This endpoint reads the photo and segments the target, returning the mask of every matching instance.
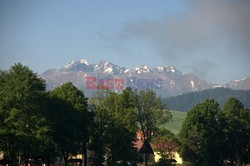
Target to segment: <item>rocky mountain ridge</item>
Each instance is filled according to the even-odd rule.
[[[144,65],[142,65],[133,69],[128,69],[124,67],[119,66],[110,62],[102,60],[98,63],[89,63],[86,59],[82,59],[77,61],[73,61],[67,65],[64,66],[60,69],[50,69],[42,73],[40,76],[41,77],[46,80],[48,90],[52,89],[66,82],[71,82],[80,89],[84,90],[85,94],[89,97],[93,94],[94,89],[87,89],[87,77],[95,77],[98,81],[98,79],[102,79],[104,82],[108,79],[124,79],[123,88],[129,85],[128,82],[132,80],[134,84],[136,84],[139,89],[146,89],[148,85],[155,90],[157,94],[165,98],[166,97],[180,95],[184,93],[203,90],[218,87],[223,87],[235,89],[250,89],[250,77],[240,80],[236,80],[224,85],[218,85],[209,83],[199,78],[192,73],[185,74],[178,70],[173,65],[165,66],[161,66],[154,68]],[[118,91],[120,90],[114,87],[113,90]],[[156,85],[157,80],[161,85]],[[98,85],[97,81],[93,83]]]

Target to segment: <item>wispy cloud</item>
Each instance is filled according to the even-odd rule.
[[[158,20],[142,19],[137,21],[125,23],[124,27],[119,36],[122,39],[129,39],[135,37],[142,37],[147,38],[155,44],[162,53],[164,55],[170,55],[165,53],[165,52],[174,54],[178,50],[191,53],[202,48],[210,50],[212,48],[218,49],[222,47],[233,46],[236,48],[240,47],[240,50],[249,53],[250,29],[250,1],[238,0],[195,0],[190,8],[190,11],[181,16],[180,15],[174,16],[167,16]]]
[[[215,72],[213,71],[203,70],[205,64],[213,64],[224,63],[220,60],[227,58],[231,58],[232,62],[236,58],[243,58],[249,60],[249,67],[250,65],[250,1],[246,0],[191,0],[186,3],[188,7],[187,12],[177,15],[168,15],[156,20],[145,18],[124,23],[122,30],[116,33],[116,40],[124,42],[128,42],[135,39],[150,43],[157,54],[170,61],[178,63],[181,59],[187,62],[182,62],[205,77],[211,75],[209,72]],[[197,64],[198,61],[207,63],[201,63]],[[196,66],[200,64],[200,68]]]

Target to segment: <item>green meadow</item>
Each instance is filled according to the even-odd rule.
[[[172,121],[168,122],[164,127],[168,129],[174,133],[174,134],[178,134],[181,129],[182,125],[182,123],[185,119],[187,114],[187,112],[175,111],[171,110],[171,112],[173,116]]]

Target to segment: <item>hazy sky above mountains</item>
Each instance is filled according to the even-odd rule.
[[[232,80],[250,76],[250,0],[161,0],[157,1],[141,0],[128,0],[124,1],[110,0],[78,0],[42,0],[38,1],[28,0],[18,1],[0,0],[0,69],[7,69],[15,63],[20,62],[38,73],[53,68],[59,68],[73,60],[86,59],[90,62],[97,62],[101,60],[105,60],[131,69],[139,65],[146,65],[153,67],[171,64],[184,73],[192,72],[199,77],[209,82],[220,83],[226,83]]]

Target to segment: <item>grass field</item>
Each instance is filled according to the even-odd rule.
[[[181,129],[182,123],[185,119],[187,114],[187,112],[173,111],[171,109],[171,112],[173,116],[172,121],[169,122],[164,126],[175,134],[178,134]]]

